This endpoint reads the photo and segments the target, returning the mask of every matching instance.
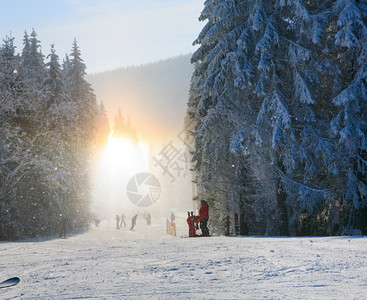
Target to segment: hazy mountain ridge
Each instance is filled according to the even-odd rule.
[[[143,65],[126,67],[104,72],[92,74],[87,76],[87,80],[91,83],[95,91],[98,100],[103,102],[107,110],[111,125],[119,107],[121,108],[123,117],[130,117],[131,121],[137,129],[138,135],[144,138],[155,136],[165,139],[174,137],[182,129],[186,107],[191,76],[193,71],[193,67],[190,62],[191,54],[187,54],[165,60]]]

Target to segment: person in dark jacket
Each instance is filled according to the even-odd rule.
[[[198,223],[200,223],[200,228],[202,232],[202,236],[209,236],[209,230],[207,226],[207,223],[209,219],[209,206],[206,201],[202,200],[201,202],[201,206],[199,211],[199,215],[195,218],[195,222]]]

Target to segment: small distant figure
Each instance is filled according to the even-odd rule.
[[[147,213],[146,218],[147,226],[151,226],[151,217],[150,213]]]
[[[170,218],[172,224],[173,222],[174,224],[175,219],[175,215],[173,211],[172,210]]]
[[[193,212],[191,212],[191,216],[189,211],[188,211],[187,223],[189,227],[189,237],[193,237],[196,236],[195,223],[195,218],[193,214]]]
[[[133,230],[136,225],[137,216],[139,216],[137,214],[133,216],[135,217],[132,218],[132,225],[130,229],[131,230]]]
[[[100,223],[100,220],[98,218],[94,218],[95,226],[98,227]]]
[[[59,237],[62,238],[66,238],[69,230],[69,221],[66,215],[62,214],[60,214],[60,232]]]
[[[120,216],[118,215],[116,215],[116,229],[120,229],[119,225],[120,221]]]
[[[124,214],[121,215],[120,228],[122,228],[122,224],[124,224],[124,227],[126,227],[125,216]]]

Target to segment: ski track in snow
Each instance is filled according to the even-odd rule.
[[[125,228],[115,230],[113,221],[103,223],[97,228],[93,228],[85,233],[72,235],[66,239],[33,239],[16,242],[0,242],[0,281],[18,275],[22,281],[16,286],[0,290],[0,299],[254,299],[367,299],[367,237],[302,237],[292,238],[270,237],[233,237],[179,238],[187,232],[184,214],[176,218],[178,237],[173,237],[165,234],[165,220],[153,220],[151,227],[146,226],[143,219],[138,219],[136,230],[132,232]]]

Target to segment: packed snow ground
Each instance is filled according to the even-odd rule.
[[[115,221],[104,222],[97,228],[92,228],[85,233],[72,235],[65,239],[52,238],[48,239],[0,243],[0,281],[18,275],[22,280],[16,287],[0,289],[0,299],[270,299],[367,299],[367,237],[312,237],[292,238],[270,237],[229,237],[179,238],[188,233],[184,215],[179,215],[176,220],[177,228],[177,238],[165,234],[165,220],[153,219],[152,226],[148,227],[143,219],[138,219],[137,226],[133,232],[127,228],[115,229]]]

